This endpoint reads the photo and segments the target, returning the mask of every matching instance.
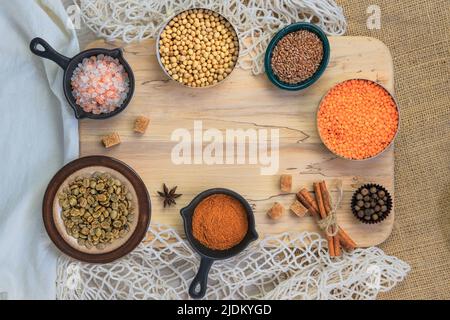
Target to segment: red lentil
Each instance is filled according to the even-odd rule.
[[[332,152],[345,158],[360,160],[370,158],[382,152],[392,141],[398,129],[399,116],[395,102],[389,93],[381,86],[372,81],[356,79],[342,82],[331,89],[321,102],[318,114],[318,129],[323,142]]]

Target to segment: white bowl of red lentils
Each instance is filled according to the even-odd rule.
[[[239,54],[239,43],[236,30],[228,20],[217,12],[207,9],[195,8],[181,12],[170,18],[157,37],[156,54],[159,64],[167,76],[178,83],[191,88],[201,88],[214,86],[226,79],[235,68]]]
[[[321,140],[330,151],[339,157],[351,160],[367,160],[377,157],[391,146],[399,130],[399,110],[395,100],[388,90],[374,81],[363,79],[350,79],[336,85],[328,91],[321,101],[317,113],[317,127]]]

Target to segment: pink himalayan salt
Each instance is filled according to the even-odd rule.
[[[118,60],[111,57],[102,54],[83,59],[74,71],[71,79],[72,93],[78,105],[86,112],[91,112],[94,114],[109,113],[120,107],[126,98],[129,91],[129,78],[123,66]]]

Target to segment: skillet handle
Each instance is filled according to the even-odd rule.
[[[38,37],[33,39],[30,43],[30,48],[31,52],[38,56],[51,60],[55,62],[62,68],[65,70],[68,67],[70,60],[69,58],[64,56],[59,53],[49,45],[46,41],[41,38]],[[44,50],[38,48],[39,45],[43,47]]]
[[[206,293],[208,277],[209,271],[214,261],[208,258],[202,257],[201,260],[199,269],[189,288],[189,294],[193,299],[199,299],[203,298]]]

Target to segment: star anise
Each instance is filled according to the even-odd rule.
[[[175,199],[181,196],[183,194],[177,194],[175,193],[177,188],[177,186],[176,186],[169,190],[169,189],[164,182],[163,187],[163,191],[164,192],[158,191],[159,196],[163,198],[164,200],[164,209],[166,206],[170,207],[171,205],[175,205],[176,203]]]

